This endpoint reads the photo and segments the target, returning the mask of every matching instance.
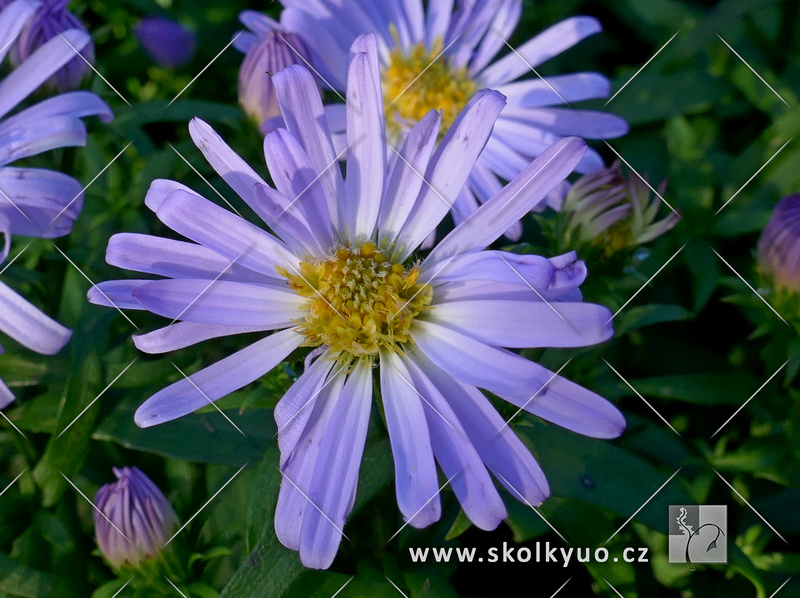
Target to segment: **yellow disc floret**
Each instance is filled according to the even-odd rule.
[[[411,341],[409,329],[413,319],[430,304],[432,295],[431,285],[417,282],[419,271],[417,265],[407,269],[403,264],[394,263],[370,241],[356,247],[345,246],[334,250],[333,254],[322,260],[306,260],[300,263],[299,272],[293,273],[278,267],[278,272],[287,279],[291,288],[307,299],[305,317],[298,321],[299,331],[306,336],[305,346],[327,345],[342,362],[348,363],[352,357],[377,355],[381,348],[398,350],[398,346]]]
[[[442,109],[441,135],[445,133],[453,123],[456,117],[476,91],[476,83],[469,77],[466,67],[454,68],[450,60],[441,55],[443,44],[440,37],[429,51],[424,44],[417,44],[406,55],[398,43],[390,55],[388,64],[382,70],[383,93],[387,130],[390,136],[398,138],[403,131],[420,120],[432,109]]]

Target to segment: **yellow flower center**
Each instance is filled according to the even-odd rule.
[[[388,65],[383,68],[382,79],[387,132],[391,138],[399,139],[403,132],[420,120],[432,109],[441,109],[443,113],[440,135],[444,135],[475,92],[477,85],[468,75],[466,67],[453,68],[449,60],[440,55],[444,46],[440,37],[428,51],[422,43],[414,46],[409,54],[404,54],[398,43],[391,53]]]
[[[305,317],[298,321],[298,331],[306,336],[304,346],[326,345],[345,364],[350,362],[352,357],[375,356],[381,348],[397,351],[399,345],[412,341],[408,330],[414,318],[431,303],[432,287],[426,283],[418,283],[419,270],[416,265],[408,269],[399,263],[394,263],[370,241],[356,247],[342,246],[324,260],[306,260],[300,263],[299,273],[291,273],[280,267],[277,271],[287,279],[291,288],[307,299]]]
[[[596,243],[603,248],[604,256],[609,258],[626,248],[632,245],[633,238],[630,223],[630,218],[627,217],[614,224],[596,240]]]

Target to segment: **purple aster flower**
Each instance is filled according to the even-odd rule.
[[[413,260],[414,252],[447,214],[488,140],[506,101],[498,91],[476,92],[438,143],[443,114],[433,109],[410,129],[395,162],[387,162],[383,103],[376,36],[360,36],[352,47],[348,77],[346,180],[342,176],[316,84],[308,69],[292,65],[273,77],[286,127],[265,136],[265,158],[276,188],[269,186],[205,123],[195,118],[189,126],[193,139],[211,165],[273,231],[274,235],[212,203],[178,182],[155,180],[144,200],[162,222],[193,243],[138,234],[116,234],[109,243],[107,261],[112,265],[167,278],[109,281],[89,290],[93,303],[152,311],[176,323],[133,338],[138,349],[157,354],[229,334],[274,331],[247,347],[156,393],[137,410],[134,420],[143,428],[184,416],[258,379],[299,347],[312,347],[304,372],[275,407],[283,476],[275,518],[277,536],[310,567],[327,568],[335,557],[353,501],[372,405],[374,375],[378,382],[394,458],[399,509],[410,524],[422,528],[441,517],[436,460],[470,519],[481,529],[494,529],[507,514],[489,475],[490,470],[513,495],[537,506],[549,495],[548,484],[536,460],[479,389],[484,388],[512,404],[579,433],[602,438],[617,437],[626,425],[620,412],[606,400],[503,347],[579,347],[602,342],[612,336],[611,313],[602,306],[581,302],[579,287],[587,275],[585,265],[571,253],[550,259],[485,249],[542,199],[580,163],[586,143],[574,136],[556,142],[480,208],[464,220],[421,261]]]
[[[498,119],[484,151],[452,208],[457,223],[502,189],[502,180],[512,181],[533,159],[564,136],[574,135],[589,139],[610,139],[627,133],[626,121],[609,113],[566,108],[562,105],[610,95],[610,82],[600,74],[587,72],[541,78],[532,75],[531,70],[602,29],[595,18],[580,16],[561,21],[493,62],[496,55],[505,49],[522,13],[522,0],[480,0],[458,3],[454,12],[452,0],[430,0],[424,10],[422,0],[398,2],[374,2],[370,0],[317,0],[313,2],[282,0],[284,7],[279,24],[255,11],[244,11],[239,18],[249,30],[236,39],[235,46],[245,52],[269,31],[280,29],[296,34],[307,45],[313,67],[325,82],[338,92],[345,92],[345,72],[349,48],[359,33],[376,32],[388,139],[397,148],[404,134],[432,109],[442,109],[442,135],[473,96],[484,87],[498,90],[507,97],[507,105]],[[346,120],[344,105],[334,104],[325,109],[338,151],[344,147]],[[600,154],[589,148],[575,168],[583,174],[604,167]],[[515,222],[507,234],[518,239],[523,227]]]
[[[174,68],[183,66],[189,62],[194,55],[197,45],[196,35],[174,20],[160,17],[145,17],[140,22],[134,32],[145,50],[155,62],[165,67]]]
[[[10,58],[12,64],[16,66],[30,58],[42,45],[70,29],[77,29],[86,33],[86,28],[80,20],[67,10],[68,0],[39,0],[35,11],[11,47]],[[91,70],[87,62],[94,63],[94,47],[90,39],[80,50],[81,57],[70,52],[72,58],[58,69],[43,85],[50,90],[69,91],[78,88],[85,77]],[[0,0],[0,10],[14,3],[14,0]]]
[[[778,290],[783,290],[795,293],[800,291],[800,194],[795,194],[782,199],[777,204],[767,225],[763,230],[759,239],[757,249],[757,255],[758,267],[761,274],[770,280],[771,284]]]
[[[82,207],[83,196],[81,184],[72,177],[46,169],[8,166],[11,162],[60,147],[85,145],[86,129],[80,118],[98,114],[104,121],[113,118],[109,108],[93,93],[76,91],[56,96],[23,109],[12,116],[7,114],[75,56],[69,44],[79,51],[91,43],[87,33],[71,29],[45,43],[0,82],[0,231],[5,239],[0,252],[0,265],[9,253],[11,235],[53,238],[68,234]],[[0,330],[24,346],[40,354],[56,354],[70,338],[71,332],[48,317],[0,281]],[[0,11],[0,61],[7,55],[12,40],[24,29],[39,4],[30,0],[16,0]],[[15,397],[0,379],[0,408],[9,404]]]
[[[105,559],[112,568],[117,571],[124,567],[140,568],[145,560],[158,558],[167,542],[179,526],[179,520],[170,503],[159,489],[142,471],[135,467],[112,468],[118,482],[105,485],[98,491],[94,503],[98,510],[93,513],[97,543]]]
[[[239,101],[246,113],[260,125],[261,131],[265,134],[278,127],[283,125],[279,105],[272,81],[272,75],[293,64],[306,65],[311,58],[300,38],[292,34],[275,30],[266,32],[264,36],[250,47],[239,71],[238,88]]]

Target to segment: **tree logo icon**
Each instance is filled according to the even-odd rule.
[[[696,563],[727,563],[727,505],[669,505],[669,563],[687,563],[689,570],[694,571]]]

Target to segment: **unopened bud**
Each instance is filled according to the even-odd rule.
[[[95,511],[94,518],[97,542],[103,555],[111,567],[117,571],[126,566],[136,569],[141,568],[145,560],[158,558],[164,546],[178,528],[179,520],[170,503],[156,485],[136,467],[113,468],[118,481],[104,486],[97,493],[95,505],[102,513]]]
[[[758,242],[757,251],[758,270],[771,284],[777,290],[783,290],[795,293],[800,291],[800,194],[795,194],[780,200],[776,206],[768,223],[762,232]]]
[[[293,34],[276,30],[268,32],[249,48],[239,71],[238,90],[240,104],[247,115],[259,124],[264,134],[279,126],[281,113],[272,79],[273,75],[287,67],[295,64],[306,65],[310,58],[309,53],[301,39]]]

